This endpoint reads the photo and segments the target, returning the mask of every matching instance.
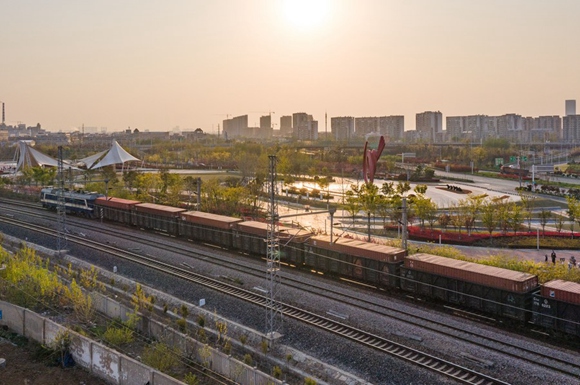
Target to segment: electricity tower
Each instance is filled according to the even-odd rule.
[[[267,190],[269,198],[267,214],[268,218],[267,237],[267,288],[268,292],[266,300],[266,334],[271,341],[281,336],[280,332],[282,324],[282,311],[280,305],[280,292],[281,288],[280,269],[280,252],[278,234],[279,234],[277,192],[277,188],[276,155],[269,155],[269,180],[267,186]]]
[[[65,187],[65,175],[63,161],[63,153],[62,146],[58,146],[58,173],[57,177],[58,181],[57,202],[57,250],[59,257],[62,251],[66,249],[67,245],[66,214]]]

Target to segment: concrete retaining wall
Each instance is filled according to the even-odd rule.
[[[24,308],[0,300],[0,310],[2,310],[2,319],[0,319],[0,325],[5,325],[13,331],[48,346],[67,330],[71,338],[70,351],[75,361],[79,366],[83,367],[95,375],[113,384],[124,385],[142,385],[148,381],[153,385],[185,385],[183,382],[176,380],[145,365],[121,354],[103,345],[89,339]]]
[[[2,313],[1,325],[5,325],[13,331],[48,346],[67,330],[71,338],[70,351],[76,363],[97,376],[113,384],[124,385],[141,385],[149,381],[151,385],[184,385],[184,383],[164,374],[101,344],[89,339],[31,311],[0,300],[0,309]],[[173,346],[178,347],[181,352],[188,355],[198,362],[207,364],[208,368],[237,382],[246,385],[261,385],[282,384],[284,383],[215,349],[154,320],[145,319],[140,325],[143,333],[151,338],[163,341]],[[111,317],[118,317],[124,319],[133,311],[107,297],[96,293],[94,303],[97,310],[106,314]]]

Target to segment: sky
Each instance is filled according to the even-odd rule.
[[[214,134],[225,118],[248,114],[249,126],[259,126],[259,116],[270,114],[276,130],[281,116],[299,112],[309,113],[319,122],[319,132],[330,131],[330,117],[405,115],[405,130],[415,129],[415,113],[426,111],[442,111],[443,117],[475,114],[497,115],[516,113],[525,116],[564,115],[565,99],[576,99],[580,112],[580,48],[579,0],[147,0],[0,0],[0,101],[5,103],[7,125],[40,123],[45,130],[66,132],[83,127],[106,127],[107,133],[136,128],[142,131],[201,130]]]

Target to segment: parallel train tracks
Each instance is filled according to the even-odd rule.
[[[279,303],[280,308],[285,315],[357,342],[432,370],[467,384],[505,384],[505,382],[488,376],[425,353],[342,323],[317,315],[287,304]],[[113,247],[100,244],[83,237],[69,235],[69,241],[92,247],[116,256],[187,280],[260,306],[266,306],[265,297],[250,291],[176,267],[149,257],[140,255]],[[565,369],[556,369],[570,375],[579,375],[580,367],[576,366]],[[39,231],[49,235],[54,235],[54,233],[31,225],[30,230]],[[24,226],[10,218],[2,218],[2,221],[14,221],[13,225]],[[457,336],[458,330],[441,333]],[[544,364],[539,363],[554,370],[548,363]],[[497,349],[506,354],[505,349]],[[517,353],[508,353],[520,357]],[[533,362],[538,363],[535,357]],[[442,332],[438,328],[436,332]],[[551,357],[552,363],[555,358]]]

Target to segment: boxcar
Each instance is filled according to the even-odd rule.
[[[95,205],[97,209],[97,216],[101,218],[127,224],[133,224],[134,222],[133,216],[134,216],[135,205],[140,204],[140,201],[130,200],[112,197],[104,198],[106,197],[100,197],[95,200]]]
[[[179,230],[180,236],[188,238],[197,241],[206,242],[228,248],[229,249],[233,248],[233,229],[237,223],[241,222],[243,219],[196,211],[187,211],[180,214]]]
[[[532,321],[536,324],[551,330],[562,332],[580,337],[580,284],[572,282],[559,280],[555,280],[546,283],[542,286],[541,291],[535,293],[533,297],[532,315]]]
[[[537,276],[526,273],[426,254],[416,254],[405,258],[404,266],[401,267],[401,289],[408,291],[475,309],[502,317],[526,322],[530,317],[527,309],[531,309],[532,293],[539,289]]]
[[[142,227],[147,229],[151,229],[168,233],[177,236],[179,231],[178,224],[180,214],[187,210],[179,208],[149,203],[141,203],[135,205],[134,225]]]
[[[348,238],[334,238],[331,243],[330,236],[316,236],[311,238],[305,243],[304,250],[305,265],[325,272],[355,279],[382,286],[399,287],[399,268],[403,262],[405,253],[404,249],[381,245]]]
[[[264,222],[250,221],[245,221],[237,224],[234,229],[234,239],[233,237],[234,248],[244,252],[266,256],[267,250],[268,224]],[[302,260],[302,248],[300,243],[312,234],[300,229],[283,226],[279,226],[279,230],[277,238],[279,243],[281,255],[281,260],[296,264],[301,264]]]

